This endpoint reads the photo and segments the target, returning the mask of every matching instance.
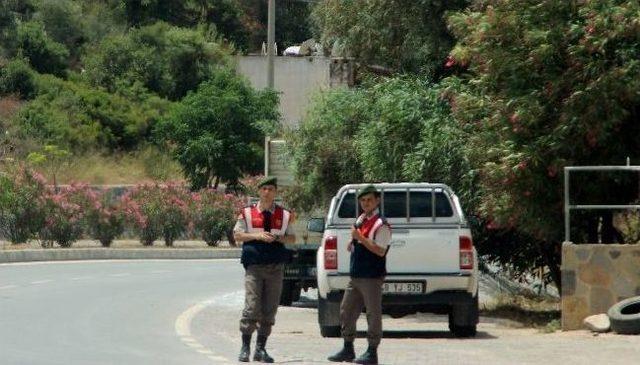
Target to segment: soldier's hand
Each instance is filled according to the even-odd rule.
[[[355,227],[356,226],[352,226],[351,233],[352,234],[352,238],[358,241],[362,241],[364,237],[362,235]]]
[[[269,243],[273,242],[275,239],[275,235],[269,232],[260,232],[259,235],[259,240]]]

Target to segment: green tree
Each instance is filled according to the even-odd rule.
[[[312,33],[310,25],[310,18],[312,6],[310,2],[298,1],[290,1],[276,1],[276,8],[275,41],[278,46],[278,50],[281,52],[289,46],[299,44],[312,37]],[[260,0],[238,0],[246,14],[243,21],[250,34],[249,45],[249,51],[260,51],[263,42],[266,43],[267,39],[268,11],[268,2]]]
[[[167,119],[160,122],[156,130],[156,135],[159,141],[171,149],[176,159],[182,166],[194,190],[213,185],[217,188],[218,182],[236,183],[239,177],[246,173],[255,173],[261,170],[264,138],[265,134],[274,134],[279,116],[277,111],[278,97],[274,91],[254,91],[246,80],[229,71],[219,70],[195,92],[191,93],[178,103]]]
[[[41,22],[46,30],[46,35],[54,41],[64,45],[69,50],[70,54],[73,58],[77,58],[86,39],[81,2],[74,0],[38,0],[34,2],[35,7],[35,11],[32,17],[33,20]]]
[[[69,51],[64,45],[53,40],[48,36],[42,23],[38,21],[30,21],[21,23],[17,26],[16,43],[16,54],[20,56],[24,56],[35,70],[41,73],[47,73],[62,76],[65,74],[67,67],[67,60],[69,55]]]
[[[497,1],[478,1],[471,11],[454,14],[449,22],[459,42],[451,54],[450,65],[457,64],[467,68],[468,72],[448,80],[450,102],[455,116],[468,131],[473,163],[478,167],[483,192],[480,210],[495,226],[515,227],[535,239],[534,248],[551,270],[553,280],[560,285],[560,244],[563,239],[562,167],[568,165],[622,164],[628,155],[636,162],[640,157],[639,123],[640,98],[640,33],[637,22],[640,6],[637,1],[591,0],[582,2],[564,1],[501,0]],[[576,198],[583,202],[592,202],[606,193],[609,202],[630,201],[636,193],[627,186],[613,189],[601,177],[583,175],[572,181]],[[611,242],[615,237],[610,218],[602,214],[603,240]],[[587,224],[589,232],[597,232],[597,219]],[[585,238],[574,235],[577,240]]]
[[[298,205],[305,210],[310,211],[313,207],[324,207],[342,184],[363,180],[362,167],[355,152],[354,139],[359,127],[366,119],[366,104],[361,90],[351,90],[344,88],[338,88],[324,92],[316,96],[307,114],[298,129],[287,132],[286,136],[289,152],[292,158],[292,165],[296,182],[300,187],[302,197]]]
[[[140,26],[152,24],[158,21],[163,21],[175,25],[185,27],[194,27],[200,24],[213,25],[218,33],[226,40],[234,44],[237,49],[246,50],[248,39],[248,32],[242,20],[244,13],[238,1],[230,0],[120,0],[125,10],[125,15],[130,25],[135,26]]]
[[[450,1],[428,0],[405,1],[401,0],[327,0],[318,3],[313,10],[312,16],[315,32],[326,49],[331,49],[339,54],[351,55],[365,64],[386,66],[396,71],[417,72],[437,79],[443,70],[444,61],[454,42],[446,27],[445,16],[447,11],[462,9],[468,4],[468,0],[454,0]]]
[[[90,50],[84,60],[86,70],[85,77],[92,85],[105,87],[109,92],[115,92],[121,86],[129,87],[137,82],[152,91],[171,100],[177,100],[186,95],[188,91],[196,89],[199,84],[210,77],[215,68],[230,65],[231,59],[228,50],[216,41],[215,37],[207,33],[205,29],[188,29],[171,26],[166,23],[157,23],[150,26],[135,28],[125,35],[116,34],[109,36]]]

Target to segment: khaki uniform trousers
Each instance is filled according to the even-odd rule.
[[[368,326],[367,337],[369,345],[374,346],[378,346],[382,337],[382,286],[385,278],[351,278],[342,300],[340,308],[341,330],[344,340],[352,342],[356,336],[356,322],[364,307],[366,311]]]
[[[245,271],[245,305],[240,322],[240,333],[247,335],[251,335],[257,329],[258,335],[266,337],[270,335],[272,326],[275,324],[275,318],[279,304],[282,290],[284,270],[284,264],[266,264],[264,265],[249,265]]]

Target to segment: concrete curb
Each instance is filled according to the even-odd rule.
[[[84,249],[33,249],[0,251],[0,263],[44,261],[87,260],[107,260],[130,259],[217,259],[240,258],[241,253],[241,249],[237,248],[223,249],[182,249],[178,248],[160,249],[127,249],[105,248],[86,248]]]

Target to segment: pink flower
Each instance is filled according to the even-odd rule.
[[[520,162],[517,166],[518,170],[522,171],[526,169],[527,167],[527,162],[525,161]]]
[[[456,63],[456,60],[452,57],[454,56],[449,55],[447,58],[447,60],[444,66],[445,68],[449,68],[453,67]]]

